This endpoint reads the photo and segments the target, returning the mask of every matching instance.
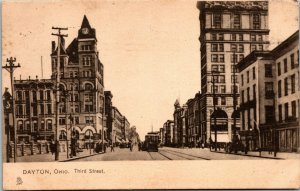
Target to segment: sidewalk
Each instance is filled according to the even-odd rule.
[[[65,152],[60,152],[59,155],[59,160],[57,161],[55,161],[55,155],[50,153],[44,154],[31,155],[19,157],[17,157],[17,162],[65,162],[87,157],[99,154],[103,154],[103,152],[98,153],[94,153],[93,150],[89,151],[91,150],[84,149],[82,152],[78,152],[76,157],[71,158],[67,158],[67,153]],[[13,158],[11,158],[10,161],[13,161]]]
[[[220,152],[218,149],[217,153],[231,154],[234,155],[240,155],[252,157],[258,157],[274,159],[300,159],[300,153],[295,153],[281,152],[277,152],[275,158],[274,153],[273,151],[270,155],[268,151],[262,151],[261,154],[257,151],[250,151],[246,154],[243,152],[239,151],[239,152],[235,154],[234,152],[228,153],[221,149]],[[214,152],[217,152],[213,150],[211,150]]]

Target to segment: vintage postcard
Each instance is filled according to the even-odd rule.
[[[131,0],[116,1],[112,0],[68,0],[46,1],[30,0],[11,1],[7,0],[2,3],[2,139],[3,185],[5,190],[108,189],[227,189],[300,188],[300,98],[299,55],[299,15],[298,2],[294,0],[244,1],[148,0],[141,1]]]

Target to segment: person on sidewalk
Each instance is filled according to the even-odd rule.
[[[111,148],[111,152],[114,152],[114,147],[113,142],[110,146]]]

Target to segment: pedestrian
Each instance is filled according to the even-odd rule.
[[[55,152],[55,148],[56,146],[54,141],[53,139],[50,143],[50,150],[52,154],[52,156]]]
[[[138,151],[142,150],[141,149],[141,143],[139,141],[138,146]]]
[[[113,142],[110,147],[111,147],[111,152],[114,152],[114,147]]]

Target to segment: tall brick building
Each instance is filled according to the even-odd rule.
[[[217,142],[228,142],[232,140],[233,120],[234,115],[237,119],[236,131],[240,129],[240,125],[238,112],[234,112],[233,102],[234,98],[234,89],[237,90],[235,98],[238,102],[238,83],[234,88],[234,81],[237,82],[237,77],[235,65],[247,55],[254,50],[267,50],[269,45],[268,37],[269,33],[268,18],[268,1],[249,1],[245,2],[237,1],[202,1],[197,3],[197,7],[200,11],[200,31],[201,73],[201,128],[205,131],[202,136],[208,142],[211,136],[214,141],[214,130],[211,118],[214,110],[213,108],[214,102],[217,108],[215,113],[217,120],[216,127],[218,131],[217,136]],[[212,72],[215,73],[214,78],[215,86],[212,85]],[[213,100],[213,87],[217,98]]]

